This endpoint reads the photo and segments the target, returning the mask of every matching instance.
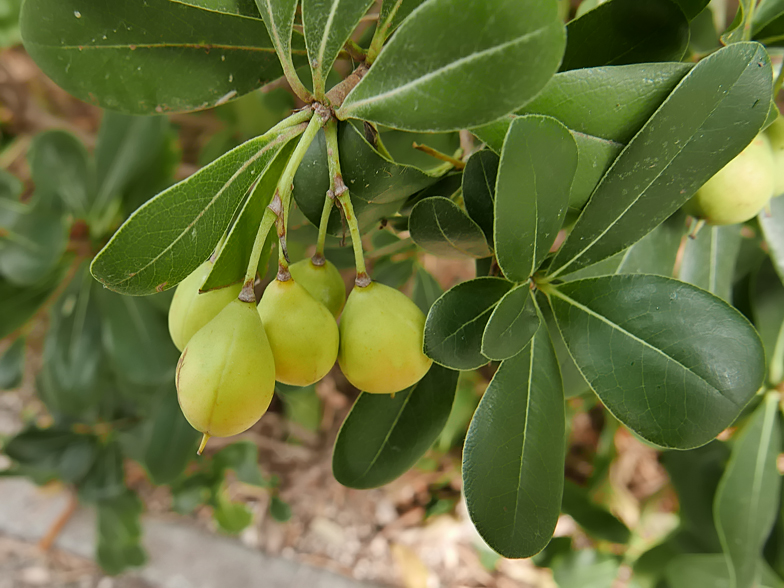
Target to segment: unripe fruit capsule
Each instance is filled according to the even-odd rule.
[[[342,310],[346,300],[346,294],[345,285],[341,276],[335,265],[325,259],[324,265],[315,265],[311,259],[306,259],[293,264],[289,268],[290,273],[294,280],[298,283],[314,298],[321,303],[337,318]]]
[[[426,374],[433,361],[423,353],[423,340],[425,316],[413,302],[399,291],[379,283],[373,282],[365,288],[355,287],[349,296],[340,321],[340,350],[337,359],[344,375],[354,386],[363,391],[373,393],[392,393],[400,391],[415,384]]]

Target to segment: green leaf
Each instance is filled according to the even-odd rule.
[[[338,482],[351,488],[373,488],[389,483],[410,469],[434,443],[444,427],[450,413],[457,385],[458,373],[434,364],[423,379],[412,387],[393,395],[361,393],[342,425],[335,443],[332,462],[333,474]]]
[[[68,240],[68,219],[58,210],[47,207],[43,204],[25,213],[18,215],[13,225],[8,228],[8,232],[0,247],[0,273],[12,283],[23,286],[31,286],[42,280],[55,269],[65,252]]]
[[[505,557],[517,558],[533,556],[544,548],[552,536],[560,511],[562,494],[565,447],[565,426],[563,389],[556,357],[546,329],[540,329],[525,349],[513,358],[503,362],[490,383],[473,417],[465,442],[463,454],[463,485],[469,514],[479,533],[489,546]]]
[[[666,567],[666,578],[672,588],[732,588],[736,586],[731,581],[726,561],[721,554],[686,554],[673,559]],[[761,572],[760,582],[754,587],[763,588],[782,588],[782,581],[764,562],[760,562]]]
[[[436,182],[438,176],[445,172],[446,168],[440,167],[425,171],[411,165],[401,164],[380,153],[368,141],[362,132],[349,123],[342,123],[338,129],[338,138],[342,175],[349,190],[355,212],[361,229],[366,229],[381,218],[392,215],[398,211],[409,196]],[[325,198],[330,185],[328,169],[326,143],[323,132],[321,131],[308,150],[295,176],[293,196],[302,212],[315,227],[319,225]],[[335,207],[330,218],[328,230],[330,234],[340,235],[343,229],[339,213]]]
[[[336,113],[340,119],[358,118],[401,129],[425,131],[449,131],[484,124],[516,110],[538,93],[556,70],[564,48],[564,27],[558,16],[556,3],[537,0],[521,0],[511,3],[500,0],[488,0],[468,5],[462,0],[430,0],[419,7],[399,28],[360,83],[353,89]]]
[[[280,76],[281,69],[265,27],[259,20],[237,15],[205,10],[167,0],[147,0],[141,5],[135,0],[113,0],[110,4],[100,0],[28,0],[23,5],[20,22],[25,48],[43,71],[59,85],[79,98],[102,107],[134,114],[197,110],[220,104],[255,89]]]
[[[753,20],[753,38],[758,41],[768,46],[780,47],[784,45],[784,2],[781,0],[768,0],[762,3],[756,9]]]
[[[538,268],[551,248],[563,223],[568,208],[570,189],[577,166],[578,148],[568,129],[555,119],[537,116],[526,116],[514,120],[509,129],[501,156],[496,187],[494,237],[497,260],[505,276],[515,282],[525,282]]]
[[[620,569],[620,562],[617,557],[606,554],[590,549],[582,549],[578,550],[571,550],[562,555],[557,555],[549,566],[553,569],[553,577],[559,588],[605,588],[612,585],[618,577]]]
[[[287,386],[276,382],[276,389],[284,407],[284,413],[287,421],[298,425],[308,431],[315,433],[319,430],[322,418],[322,402],[316,391],[315,385],[303,387]]]
[[[645,62],[680,61],[687,49],[689,38],[689,23],[681,9],[670,0],[649,0],[643,3],[636,0],[610,0],[567,24],[567,44],[560,71],[610,65],[620,65]]]
[[[232,285],[243,281],[258,229],[265,211],[271,201],[279,179],[285,168],[296,145],[296,141],[290,141],[282,148],[264,171],[240,210],[238,218],[232,226],[225,241],[220,250],[210,273],[202,286],[202,291],[212,290]]]
[[[232,502],[224,493],[220,493],[217,498],[217,501],[214,507],[213,515],[220,528],[227,533],[233,534],[237,534],[250,525],[253,518],[252,512],[248,508],[244,502]]]
[[[631,536],[629,528],[608,511],[591,500],[586,490],[567,479],[564,485],[563,492],[562,511],[571,516],[592,538],[623,544],[628,542]]]
[[[462,187],[464,204],[469,215],[480,227],[484,233],[489,244],[493,247],[494,205],[496,181],[500,159],[498,155],[489,150],[481,150],[471,155],[466,164],[462,178]]]
[[[111,441],[99,448],[96,458],[91,468],[79,485],[79,499],[89,502],[99,502],[119,497],[126,491],[122,449],[118,441]]]
[[[768,205],[769,210],[763,210],[757,217],[770,252],[771,258],[783,282],[784,280],[784,195],[773,198]]]
[[[150,433],[144,453],[143,463],[153,483],[157,485],[170,484],[180,477],[189,462],[195,457],[200,435],[187,421],[183,415],[178,403],[176,390],[172,389],[168,393],[163,394],[153,414]]]
[[[374,0],[302,0],[302,18],[305,41],[312,73],[314,93],[317,99],[324,99],[326,78],[341,50]]]
[[[259,467],[259,455],[258,448],[254,443],[248,442],[237,442],[222,449],[215,454],[213,458],[219,470],[232,469],[236,474],[238,480],[244,483],[260,487],[264,487],[269,485],[268,481],[263,477]]]
[[[40,429],[35,427],[29,427],[5,443],[3,449],[4,454],[22,466],[24,472],[32,476],[36,481],[43,483],[55,478],[67,483],[76,483],[87,474],[96,458],[97,444],[94,437],[76,434],[68,430],[59,428]]]
[[[754,7],[757,3],[757,0],[738,0],[738,7],[736,15],[732,22],[725,32],[721,36],[721,41],[724,45],[728,45],[740,42],[744,40],[744,30],[747,26],[751,26],[750,19],[754,11]]]
[[[118,574],[130,567],[141,566],[146,562],[147,556],[141,544],[141,536],[142,532],[140,519],[143,508],[142,502],[132,490],[127,490],[124,494],[109,500],[100,501],[97,506],[98,520],[97,546],[96,559],[105,572],[114,575]]]
[[[421,4],[426,0],[383,0],[379,16],[379,27],[383,26],[387,26],[387,37]]]
[[[412,292],[412,299],[423,313],[427,314],[434,303],[443,293],[443,289],[431,273],[420,267],[416,271],[414,275],[414,282]]]
[[[0,298],[3,302],[3,311],[0,315],[0,338],[6,337],[22,326],[35,315],[56,289],[65,276],[69,265],[61,262],[49,275],[32,285],[23,287],[15,285],[0,276]]]
[[[200,8],[207,10],[252,18],[260,19],[259,12],[253,0],[174,0],[183,4]]]
[[[283,501],[277,496],[273,496],[270,501],[269,509],[270,513],[274,520],[280,523],[288,522],[291,518],[292,512],[290,505]]]
[[[754,322],[764,346],[768,362],[769,380],[772,385],[776,386],[784,380],[784,287],[770,260],[766,259],[756,272],[752,280],[751,293]]]
[[[434,303],[427,317],[424,335],[424,350],[426,354],[440,364],[453,369],[462,370],[476,369],[488,363],[489,359],[481,354],[482,337],[493,310],[506,293],[513,288],[514,284],[504,279],[492,277],[483,277],[461,283],[449,290]]]
[[[18,215],[29,210],[29,205],[21,203],[19,199],[23,191],[24,187],[21,181],[11,174],[0,168],[0,229],[6,229],[15,222]],[[0,241],[0,248],[2,248],[2,241]]]
[[[8,390],[16,388],[20,386],[23,380],[25,363],[26,347],[26,339],[20,336],[6,349],[0,358],[0,390]]]
[[[19,13],[21,8],[22,0],[0,0],[0,48],[10,47],[19,43],[21,40],[18,24]]]
[[[413,207],[409,219],[409,231],[414,242],[428,253],[442,257],[464,257],[483,258],[491,255],[485,236],[480,227],[467,214],[448,198],[440,197],[430,197],[422,200]]]
[[[483,333],[481,347],[481,354],[488,358],[499,361],[511,358],[521,351],[530,341],[541,323],[527,282],[513,289],[503,296],[493,311]]]
[[[706,444],[731,423],[759,388],[764,378],[764,352],[758,335],[740,313],[720,299],[702,290],[676,280],[650,275],[624,275],[586,279],[561,285],[550,293],[549,298],[556,320],[571,354],[590,385],[613,415],[643,438],[659,446],[686,449]]]
[[[692,20],[706,8],[710,1],[711,0],[674,0],[676,4],[678,4],[688,19]]]
[[[703,60],[687,75],[619,156],[602,180],[552,265],[553,275],[587,266],[618,253],[644,236],[686,202],[700,186],[738,154],[756,135],[766,118],[772,78],[767,55],[763,47],[754,43],[740,43],[720,50]],[[718,142],[713,140],[714,133],[725,133],[729,139]]]
[[[415,269],[415,260],[410,258],[399,261],[395,261],[390,257],[385,257],[375,261],[373,265],[373,270],[374,280],[382,283],[393,288],[401,288],[411,277]]]
[[[741,587],[756,585],[760,580],[761,569],[759,565],[762,548],[778,516],[781,484],[781,478],[777,469],[777,457],[781,450],[781,427],[778,407],[779,395],[771,392],[766,395],[763,402],[755,411],[735,442],[729,462],[719,485],[714,502],[714,518],[730,573],[730,585]]]
[[[50,202],[52,198],[59,198],[67,208],[77,216],[85,217],[90,208],[95,197],[94,170],[85,146],[74,136],[66,131],[55,130],[41,133],[34,138],[27,156],[38,200]]]
[[[695,285],[729,302],[732,288],[736,260],[739,252],[741,242],[740,225],[728,226],[704,226],[695,237],[687,240],[677,277],[681,280]]]
[[[229,223],[238,205],[255,178],[260,177],[281,148],[295,136],[299,127],[290,130],[260,136],[243,144],[174,186],[166,190],[137,210],[122,226],[92,262],[91,270],[94,276],[108,288],[122,294],[147,295],[174,287],[209,257]]]

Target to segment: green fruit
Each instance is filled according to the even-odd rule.
[[[363,391],[373,393],[394,393],[411,386],[420,380],[428,371],[433,361],[423,354],[423,339],[425,315],[410,299],[397,290],[373,281],[368,287],[355,287],[350,294],[340,321],[340,348],[337,360],[345,376],[354,386]]]
[[[248,429],[265,413],[273,396],[275,383],[274,359],[263,326],[253,303],[243,302],[235,298],[211,321],[191,338],[181,355],[176,371],[176,384],[180,406],[189,423],[208,438],[212,436],[224,437],[238,434]]]
[[[338,328],[334,318],[328,309],[309,294],[307,290],[292,279],[282,282],[276,279],[267,286],[258,307],[258,311],[265,329],[274,356],[276,379],[282,383],[297,386],[306,386],[318,381],[328,373],[334,364],[337,356],[339,341]]]
[[[326,260],[324,265],[319,266],[314,264],[311,259],[304,259],[290,266],[289,270],[294,280],[307,290],[310,295],[325,306],[337,319],[346,301],[345,285],[341,276],[334,264]]]
[[[784,194],[784,118],[780,114],[777,119],[765,130],[770,142],[773,154],[774,164],[774,196],[779,196]]]
[[[764,134],[760,134],[737,156],[702,186],[689,202],[684,207],[685,212],[714,225],[726,225],[744,222],[756,216],[774,194],[774,159],[769,140]]]
[[[199,290],[209,274],[214,264],[210,261],[206,261],[177,286],[170,307],[168,317],[169,331],[172,339],[179,351],[183,350],[193,335],[213,319],[228,303],[237,298],[243,285],[238,284],[217,290],[207,292],[200,294]]]

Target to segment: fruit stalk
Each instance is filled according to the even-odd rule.
[[[340,168],[336,121],[332,119],[326,124],[325,131],[327,150],[327,156],[331,179],[331,185],[335,185],[331,195],[327,195],[328,199],[336,198],[342,210],[350,231],[355,258],[356,272],[355,284],[359,287],[366,287],[372,282],[366,270],[364,255],[358,223],[353,208],[348,189],[343,180]]]
[[[265,211],[257,233],[243,282],[243,286],[238,298],[245,302],[255,302],[255,297],[254,284],[259,262],[264,244],[269,232],[278,217],[273,210],[268,207]]]
[[[312,259],[314,264],[319,265],[323,265],[325,259],[324,254],[325,244],[330,216],[332,209],[335,190],[334,179],[334,175],[330,172],[330,187],[326,195],[319,226],[318,236],[315,253]]]

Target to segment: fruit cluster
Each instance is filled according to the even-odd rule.
[[[737,156],[702,186],[684,208],[687,213],[714,225],[728,225],[744,222],[756,216],[768,203],[773,196],[784,194],[784,119],[780,115],[776,121],[760,134]]]
[[[276,279],[267,286],[258,305],[239,299],[241,285],[200,293],[200,289],[213,267],[208,260],[178,285],[169,310],[169,329],[174,343],[182,353],[177,367],[176,382],[180,406],[191,425],[204,434],[203,445],[210,436],[231,436],[245,431],[265,413],[272,399],[276,381],[295,386],[307,386],[324,378],[337,360],[347,380],[362,391],[383,394],[394,393],[413,385],[425,375],[432,362],[422,351],[425,316],[415,304],[399,291],[379,283],[371,282],[365,287],[356,286],[346,300],[344,281],[333,264],[322,259],[325,263],[317,265],[310,259],[289,266],[290,279]]]

